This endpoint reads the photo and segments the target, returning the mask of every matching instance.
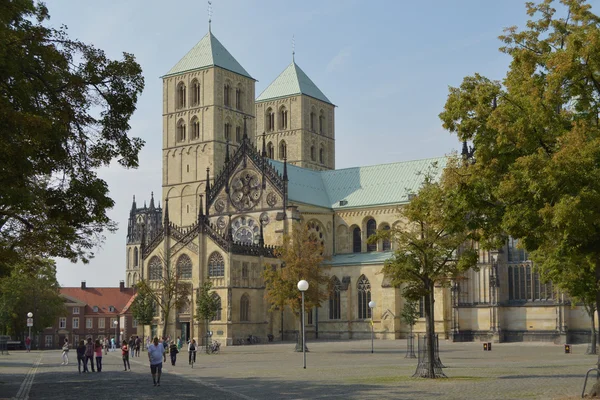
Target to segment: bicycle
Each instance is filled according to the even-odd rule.
[[[220,352],[220,344],[218,341],[214,341],[208,346],[207,351],[208,354],[215,354]]]
[[[192,370],[193,368],[193,366],[196,360],[196,356],[197,350],[190,350],[191,354],[190,355],[190,363]]]

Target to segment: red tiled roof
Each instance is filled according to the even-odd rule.
[[[85,289],[78,287],[64,287],[59,290],[63,294],[77,299],[86,304],[85,310],[85,314],[118,314],[122,312],[131,300],[135,292],[134,288],[125,288],[122,290],[119,288],[97,288],[89,287]],[[115,307],[115,312],[109,312],[109,306]],[[94,306],[98,306],[98,313],[93,311]]]

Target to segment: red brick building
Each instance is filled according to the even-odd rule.
[[[135,288],[125,288],[123,280],[117,288],[97,288],[87,287],[84,280],[79,287],[63,287],[60,291],[66,306],[66,315],[59,317],[54,326],[45,329],[40,340],[40,349],[56,349],[61,347],[67,337],[72,345],[82,339],[90,337],[94,340],[115,337],[120,341],[133,335],[137,335],[137,325],[133,319],[130,309],[131,304],[135,296]]]

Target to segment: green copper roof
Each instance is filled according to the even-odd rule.
[[[288,196],[291,201],[319,206],[332,209],[339,209],[408,203],[408,191],[417,192],[423,181],[424,174],[433,164],[437,164],[437,174],[441,173],[446,164],[447,157],[425,159],[335,170],[316,171],[295,166],[288,164]],[[283,165],[280,161],[270,160],[279,173],[283,173]],[[339,204],[343,199],[345,204]]]
[[[209,31],[182,59],[163,76],[163,78],[193,70],[202,69],[210,67],[217,66],[230,71],[253,79],[243,67],[238,62],[209,30]]]
[[[328,260],[324,262],[325,265],[332,266],[364,265],[375,264],[383,264],[384,262],[392,257],[394,253],[390,251],[385,252],[371,252],[361,253],[339,254],[333,256]]]
[[[312,81],[294,61],[257,97],[256,101],[265,101],[294,95],[303,94],[309,96],[327,103],[332,104],[331,102]]]

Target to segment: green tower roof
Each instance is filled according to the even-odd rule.
[[[248,73],[210,31],[184,56],[184,57],[162,77],[166,77],[194,70],[202,69],[217,66],[230,71],[247,77],[253,79]]]
[[[303,94],[327,103],[333,104],[321,91],[294,61],[257,97],[256,101],[263,101],[275,99],[294,95]]]

